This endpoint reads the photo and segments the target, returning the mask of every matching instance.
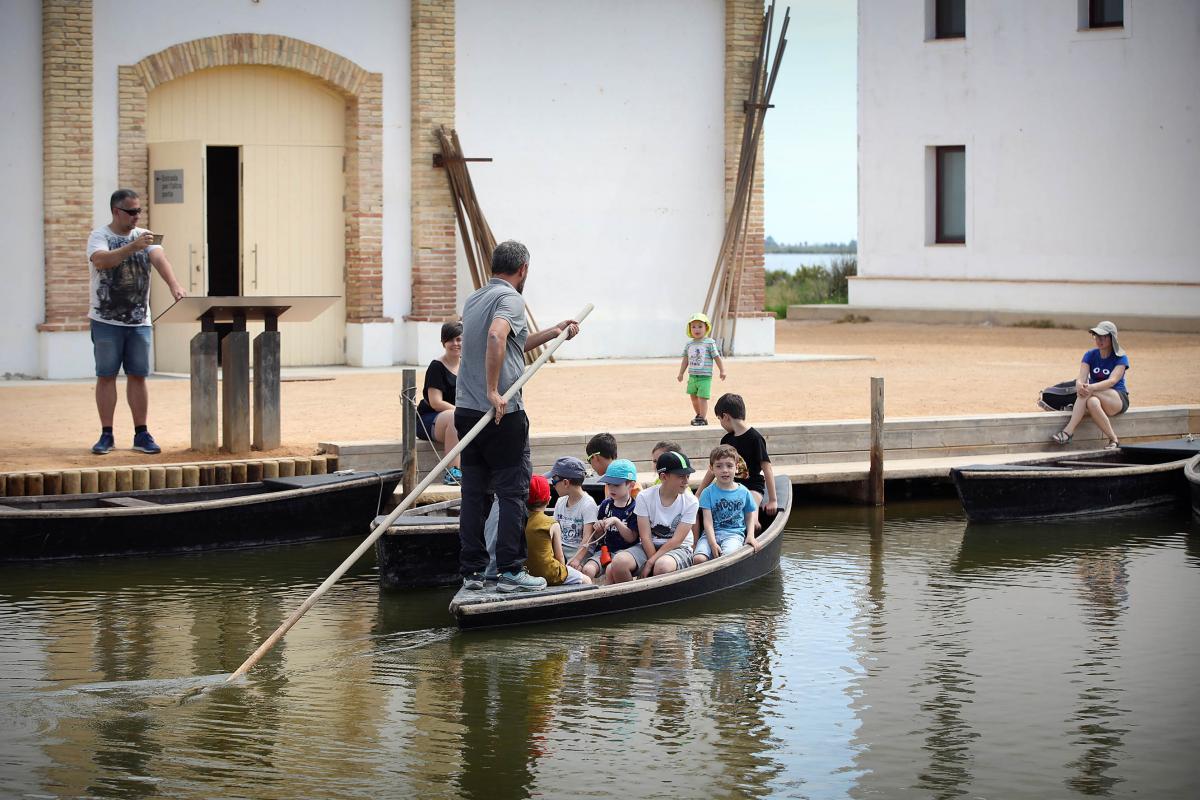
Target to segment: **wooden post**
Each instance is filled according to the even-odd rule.
[[[871,377],[871,388],[870,470],[868,481],[868,502],[872,505],[881,506],[885,503],[883,466],[884,456],[883,436],[884,418],[884,379],[880,377]]]
[[[415,377],[415,369],[407,368],[402,371],[402,392],[401,396],[402,412],[402,439],[404,450],[404,456],[402,485],[405,493],[411,492],[417,481],[417,466],[416,431],[417,417],[414,402],[416,398]]]
[[[277,449],[281,444],[280,423],[280,333],[276,330],[265,330],[254,339],[253,436],[252,445],[254,449],[261,451]]]
[[[190,344],[190,384],[191,448],[202,453],[215,453],[218,448],[218,402],[217,398],[218,376],[217,354],[218,333],[203,331],[192,338]]]
[[[229,331],[222,343],[222,450],[232,454],[248,453],[250,449],[249,364],[249,334],[244,329]]]

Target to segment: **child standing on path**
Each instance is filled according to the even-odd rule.
[[[720,353],[715,341],[710,337],[711,323],[704,313],[696,313],[688,321],[686,328],[690,341],[685,345],[677,380],[682,382],[686,371],[688,378],[686,393],[690,396],[695,415],[691,422],[693,426],[708,426],[707,416],[708,401],[711,396],[711,386],[714,361],[718,368],[721,380],[727,379]]]
[[[733,552],[747,543],[757,550],[758,545],[754,535],[754,525],[757,506],[749,490],[735,481],[739,455],[731,445],[719,445],[710,452],[710,472],[715,475],[715,481],[701,492],[699,502],[701,512],[703,533],[699,537],[694,552],[694,563],[698,564],[710,559]]]

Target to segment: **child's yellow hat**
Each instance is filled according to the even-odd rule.
[[[697,313],[691,316],[685,325],[685,332],[690,339],[691,335],[690,328],[692,322],[699,321],[703,322],[706,327],[706,336],[710,335],[712,330],[712,326],[708,317],[703,313]]]

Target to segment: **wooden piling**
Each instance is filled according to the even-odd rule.
[[[236,484],[242,484],[247,482],[248,465],[244,462],[239,462],[230,465],[230,482]]]
[[[116,473],[112,468],[102,469],[97,471],[98,483],[98,492],[112,492],[116,491]]]
[[[279,478],[292,477],[295,475],[295,460],[288,458],[281,459],[277,462],[278,474]]]
[[[307,476],[310,472],[310,462],[308,458],[301,457],[294,459],[294,475],[299,476]]]
[[[42,477],[42,473],[27,473],[25,476],[25,494],[29,496],[37,496],[43,494]]]
[[[416,396],[416,386],[415,369],[407,368],[402,370],[402,439],[404,450],[402,486],[405,493],[411,492],[417,481],[416,408],[413,402]]]
[[[200,469],[198,465],[186,465],[181,468],[182,470],[181,482],[183,487],[196,487],[201,485],[200,480]]]
[[[132,472],[132,468],[128,467],[119,467],[114,470],[115,480],[115,491],[127,492],[133,489]]]
[[[150,489],[150,476],[149,467],[132,467],[132,489],[135,491]]]
[[[269,461],[265,461],[261,463],[263,479],[272,479],[280,477],[279,468],[279,462],[274,460]]]
[[[81,485],[80,487],[81,493],[88,494],[99,492],[99,472],[95,469],[85,469],[81,471]]]
[[[310,474],[315,475],[326,474],[326,460],[324,455],[310,457]]]
[[[61,494],[62,477],[60,472],[48,472],[42,474],[43,488],[43,493],[47,495],[57,495]]]
[[[180,488],[184,486],[183,477],[183,468],[179,466],[169,466],[164,469],[165,477],[165,488]]]
[[[231,464],[225,463],[213,465],[213,480],[212,485],[227,485],[231,483],[232,473]]]
[[[81,470],[67,470],[62,473],[62,483],[61,488],[62,494],[67,495],[79,494],[81,491]]]
[[[149,489],[159,489],[166,488],[166,468],[162,466],[149,466],[148,471]]]
[[[871,384],[870,467],[868,481],[868,502],[872,505],[881,506],[885,503],[884,480],[884,451],[883,438],[884,416],[884,377],[871,377]]]

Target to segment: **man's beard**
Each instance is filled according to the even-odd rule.
[[[519,283],[515,287],[516,291],[521,294],[523,294],[523,290],[527,279],[527,277],[521,279]]]

